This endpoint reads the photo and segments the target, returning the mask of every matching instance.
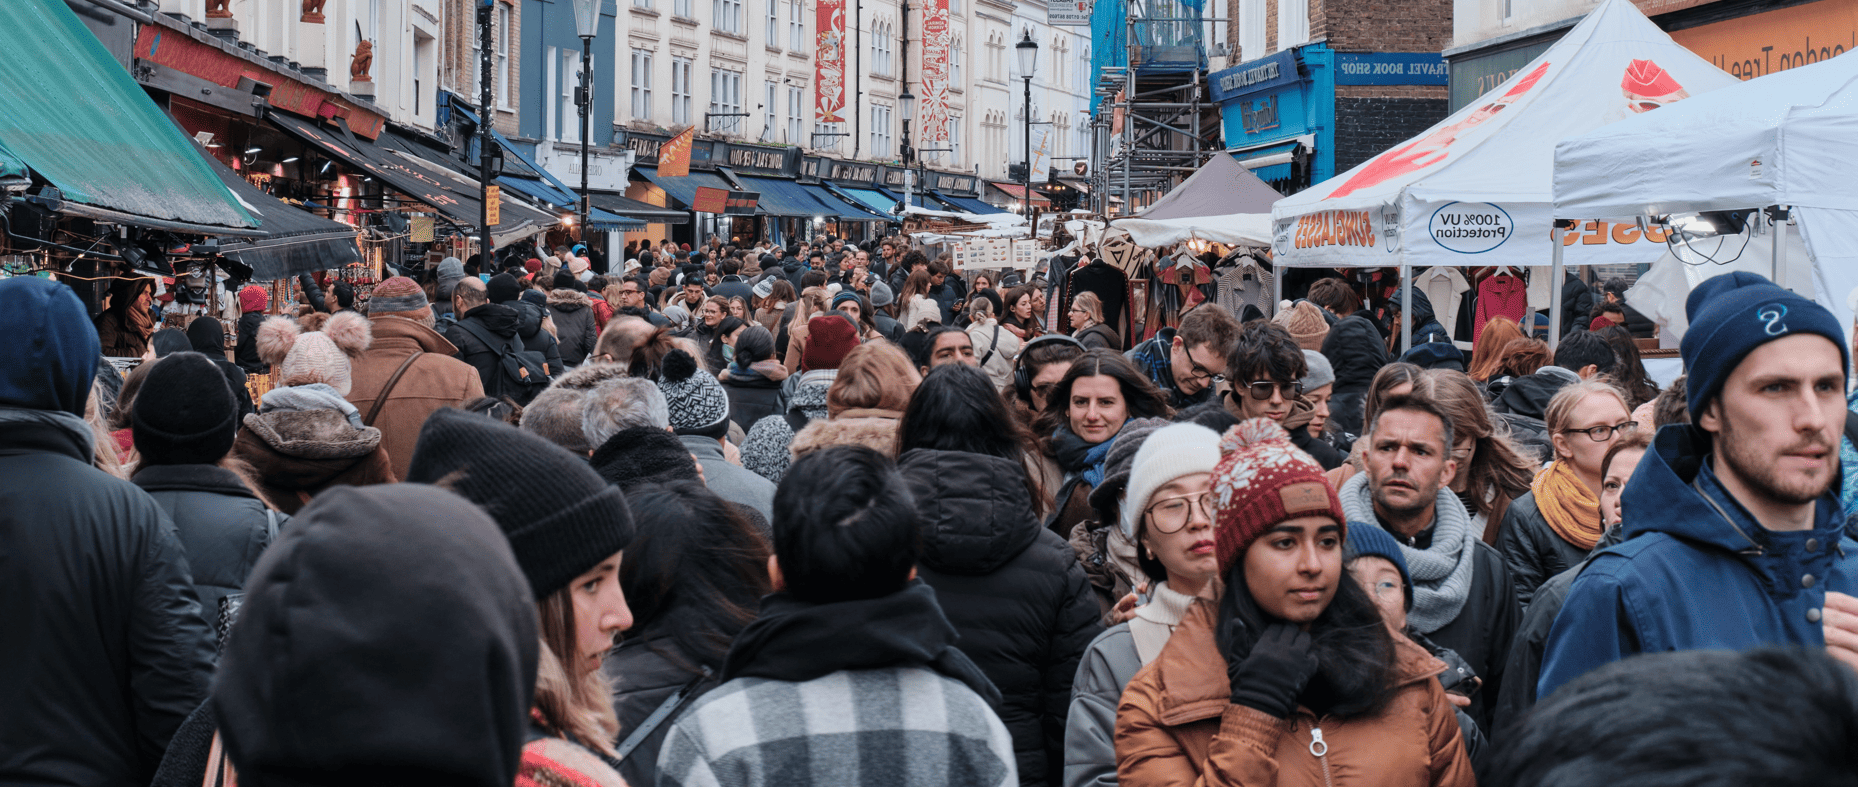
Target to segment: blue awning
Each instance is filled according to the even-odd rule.
[[[498,178],[498,184],[538,201],[556,210],[578,212],[580,197],[571,191],[558,190],[543,181],[506,175]],[[646,222],[617,215],[591,206],[591,202],[588,217],[589,228],[596,231],[640,231],[646,229]]]
[[[826,192],[814,193],[807,187],[794,181],[750,176],[737,176],[745,189],[760,192],[758,212],[767,215],[785,217],[838,217],[847,213],[847,208],[820,198],[824,196],[831,199]]]
[[[699,187],[715,188],[730,191],[737,190],[720,176],[707,172],[693,171],[682,177],[668,177],[660,176],[656,167],[635,166],[634,171],[656,186],[662,189],[674,200],[686,209],[690,209],[694,202],[696,191]]]
[[[898,203],[902,200],[889,191],[879,188],[868,189],[838,185],[830,182],[822,182],[822,186],[830,192],[838,199],[847,203],[859,214],[849,217],[858,220],[865,220],[869,218],[881,218],[887,221],[895,222],[900,219],[892,212]],[[867,218],[866,213],[875,214]]]
[[[932,191],[931,194],[944,203],[960,211],[983,215],[1007,212],[995,206],[978,199],[954,196],[950,196],[938,191]]]

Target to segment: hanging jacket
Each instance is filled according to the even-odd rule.
[[[905,452],[897,463],[917,502],[924,534],[918,577],[935,590],[939,604],[960,635],[959,646],[1003,694],[999,715],[1012,735],[1021,785],[1058,784],[1061,779],[1063,739],[1072,683],[1081,653],[1101,630],[1095,596],[1068,543],[1041,526],[1026,492],[1023,469],[1010,460],[971,453],[918,449]]]
[[[1708,440],[1689,425],[1675,424],[1661,428],[1622,496],[1624,543],[1598,552],[1575,581],[1551,631],[1543,660],[1537,695],[1544,699],[1564,684],[1600,666],[1640,653],[1698,649],[1740,650],[1769,645],[1825,646],[1821,612],[1827,591],[1858,595],[1858,543],[1845,536],[1838,483],[1817,501],[1812,530],[1779,533],[1765,528],[1724,488],[1709,465]]]
[[[1215,605],[1202,601],[1195,604],[1155,661],[1134,677],[1124,693],[1115,724],[1119,784],[1128,787],[1259,785],[1334,787],[1338,785],[1376,785],[1381,787],[1472,786],[1475,780],[1456,717],[1436,677],[1446,665],[1403,636],[1394,638],[1396,694],[1379,713],[1362,718],[1317,717],[1301,705],[1290,718],[1281,720],[1257,710],[1231,703],[1227,666],[1214,631]],[[1319,729],[1323,748],[1315,746]]]
[[[240,592],[263,551],[270,545],[273,531],[288,521],[288,515],[267,512],[267,508],[234,472],[214,465],[157,465],[141,467],[130,480],[153,498],[169,516],[182,543],[203,613],[211,619],[217,616],[221,597]]]

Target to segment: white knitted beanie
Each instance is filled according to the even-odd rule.
[[[1199,473],[1212,473],[1220,459],[1220,436],[1212,430],[1194,423],[1177,423],[1152,432],[1147,438],[1133,460],[1125,498],[1121,510],[1121,529],[1131,543],[1136,543],[1137,526],[1155,490],[1178,478]]]

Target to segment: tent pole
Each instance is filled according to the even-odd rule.
[[[1772,227],[1771,278],[1775,285],[1787,289],[1784,274],[1785,247],[1787,235],[1787,223],[1786,214],[1779,209],[1768,212],[1770,222]]]
[[[1400,293],[1401,301],[1400,305],[1401,317],[1401,323],[1400,327],[1402,356],[1411,349],[1413,342],[1412,331],[1413,327],[1411,307],[1412,303],[1412,272],[1410,264],[1403,263],[1400,267],[1401,288]]]
[[[1565,232],[1560,220],[1556,220],[1552,235],[1551,298],[1550,322],[1548,334],[1548,343],[1551,353],[1558,348],[1560,337],[1560,326],[1562,311],[1564,307],[1562,296],[1563,289],[1562,282],[1564,275],[1564,251],[1563,240]]]

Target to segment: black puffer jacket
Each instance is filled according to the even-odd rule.
[[[1337,321],[1324,341],[1320,352],[1332,363],[1336,377],[1330,406],[1332,429],[1354,434],[1362,434],[1362,403],[1376,373],[1390,361],[1384,339],[1366,310]]]
[[[657,726],[622,762],[619,769],[627,785],[652,785],[656,783],[657,763],[664,737],[681,713],[694,705],[696,700],[719,684],[720,664],[707,677],[682,665],[679,661],[695,664],[667,640],[649,641],[629,638],[606,656],[603,668],[613,686],[613,700],[623,741],[680,689],[696,680],[693,690],[685,696],[677,712],[662,719]],[[661,653],[659,648],[680,654],[677,662]]]
[[[477,369],[486,395],[496,397],[503,395],[506,389],[498,348],[491,347],[455,322],[445,328],[444,335],[458,350],[457,358]],[[514,309],[501,304],[483,304],[471,309],[463,315],[461,322],[471,322],[493,336],[508,339],[517,336],[520,319]]]
[[[902,455],[898,468],[909,483],[922,516],[924,547],[918,575],[936,591],[938,602],[961,636],[956,646],[977,664],[1004,696],[999,715],[1014,741],[1021,785],[1058,784],[1061,780],[1064,734],[1073,677],[1083,651],[1100,631],[1098,606],[1088,580],[1069,543],[1039,525],[1023,481],[1026,471],[1009,460],[975,454],[917,449]]]
[[[761,419],[781,412],[781,383],[760,375],[747,375],[734,372],[721,381],[729,400],[730,408],[730,419],[746,433]]]
[[[264,374],[269,372],[269,365],[262,360],[258,353],[256,336],[258,327],[268,315],[263,312],[254,311],[242,314],[237,322],[236,343],[234,354],[237,365],[248,374]]]
[[[1498,546],[1511,576],[1519,608],[1527,610],[1537,589],[1550,578],[1584,561],[1590,552],[1568,542],[1558,535],[1546,521],[1530,491],[1512,501],[1504,520]]]
[[[213,638],[196,596],[183,546],[160,507],[142,489],[92,468],[87,431],[75,416],[0,408],[0,564],[0,741],[0,783],[134,787],[149,783],[177,726],[206,698],[212,672]]]
[[[547,309],[537,304],[519,300],[510,302],[511,306],[518,316],[518,332],[522,339],[525,350],[538,353],[545,359],[550,377],[557,376],[565,372],[561,351],[555,335],[542,328],[542,323],[549,315]],[[561,329],[557,322],[557,330]]]
[[[142,467],[131,481],[150,494],[172,520],[182,542],[204,614],[215,619],[221,597],[240,592],[261,554],[272,541],[275,529],[289,519],[281,513],[267,514],[267,509],[232,471],[212,465],[159,465]]]

